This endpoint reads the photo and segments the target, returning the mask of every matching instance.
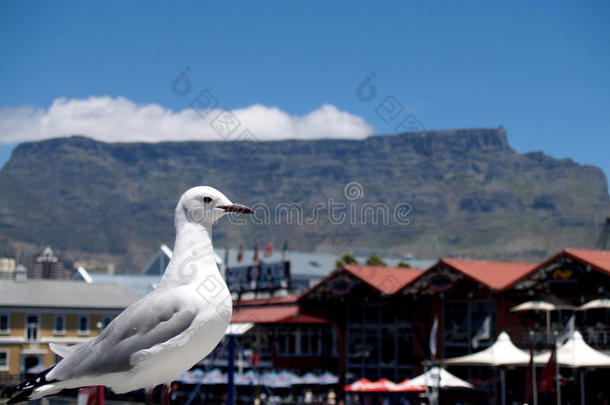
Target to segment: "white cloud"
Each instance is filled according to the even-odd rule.
[[[223,112],[219,108],[200,114],[190,107],[176,113],[156,104],[139,105],[123,97],[116,98],[102,96],[83,99],[57,98],[48,109],[26,106],[0,108],[0,142],[4,143],[37,140],[80,134],[108,142],[202,140],[207,141],[236,139],[247,128],[258,140],[339,138],[350,139],[363,138],[373,133],[371,128],[363,118],[341,110],[332,105],[326,104],[303,116],[293,116],[275,107],[269,107],[258,104],[230,111],[240,123],[228,137],[225,126],[219,125],[222,137],[212,127],[212,123]]]

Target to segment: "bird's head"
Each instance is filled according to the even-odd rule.
[[[177,213],[184,213],[188,222],[195,223],[200,225],[209,226],[216,222],[224,215],[229,212],[248,214],[252,213],[251,209],[243,205],[232,203],[224,194],[212,187],[206,186],[199,186],[187,190],[181,197],[177,207]]]

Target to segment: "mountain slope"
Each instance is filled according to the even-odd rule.
[[[215,231],[216,245],[265,244],[273,237],[277,249],[288,238],[292,250],[376,251],[392,254],[412,252],[421,257],[448,255],[510,259],[537,259],[565,246],[590,247],[595,243],[603,218],[610,213],[607,182],[601,169],[549,157],[540,152],[520,154],[509,147],[504,129],[473,129],[449,131],[433,131],[418,135],[378,136],[362,140],[336,140],[253,142],[184,142],[107,144],[79,136],[20,144],[0,173],[0,234],[8,239],[38,245],[49,244],[66,252],[66,257],[77,258],[87,255],[110,254],[122,271],[137,271],[161,242],[173,242],[173,210],[180,193],[193,185],[206,184],[219,188],[234,201],[257,206],[257,217],[246,225],[228,225],[224,219]],[[328,215],[329,197],[347,206],[334,212],[348,215],[347,221],[334,225]],[[321,213],[313,224],[301,223],[294,204],[277,207],[281,202],[301,205],[305,218]],[[397,223],[393,210],[409,207],[408,224]],[[377,210],[378,225],[371,224],[371,212]],[[365,208],[367,203],[385,203],[386,211],[378,206]],[[268,211],[270,218],[265,222],[263,213]],[[383,215],[389,216],[385,226]]]

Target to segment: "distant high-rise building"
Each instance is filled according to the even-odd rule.
[[[65,280],[70,278],[70,271],[65,268],[62,258],[54,253],[54,251],[49,247],[47,247],[32,258],[31,265],[29,271],[29,278],[36,279],[60,279]]]
[[[16,262],[14,258],[7,257],[4,257],[0,258],[0,279],[11,279],[14,277],[14,273],[16,265]]]

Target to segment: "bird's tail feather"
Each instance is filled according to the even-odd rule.
[[[53,365],[45,370],[31,378],[25,381],[20,384],[9,389],[10,394],[11,392],[11,397],[7,404],[13,404],[26,401],[30,398],[34,390],[37,388],[45,385],[57,380],[47,381],[46,376],[54,367]]]

